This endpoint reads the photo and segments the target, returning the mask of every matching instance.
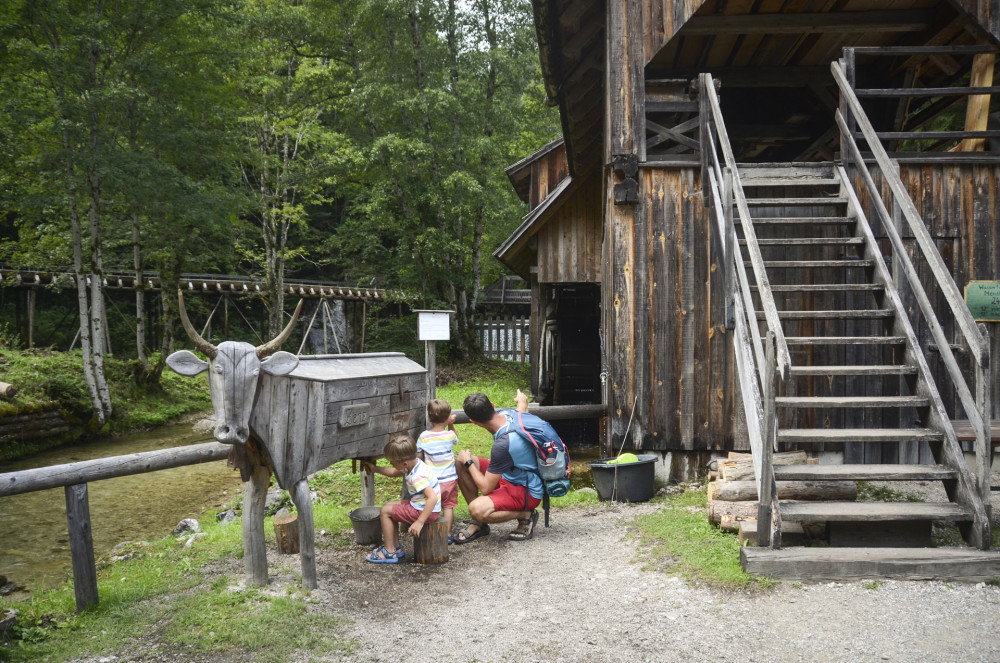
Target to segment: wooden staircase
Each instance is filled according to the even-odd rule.
[[[990,550],[990,524],[931,374],[875,237],[860,211],[860,205],[838,166],[827,164],[740,164],[739,173],[753,228],[742,227],[735,213],[737,234],[762,332],[767,327],[761,289],[770,291],[791,361],[788,377],[778,386],[773,406],[777,451],[804,449],[811,452],[869,449],[873,452],[850,455],[880,459],[896,457],[877,448],[889,445],[920,445],[934,464],[902,464],[888,463],[796,465],[774,466],[774,481],[844,481],[942,482],[949,502],[778,502],[777,522],[826,523],[830,546],[780,549],[780,539],[773,548],[744,547],[741,561],[748,572],[778,577],[807,579],[869,577],[984,579],[1000,577],[1000,553]],[[931,522],[955,522],[970,548],[930,548]],[[756,244],[767,277],[754,283],[749,244]]]

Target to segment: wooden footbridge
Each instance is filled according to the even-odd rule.
[[[305,298],[321,298],[351,301],[382,301],[385,297],[385,290],[380,288],[311,280],[286,280],[283,286],[287,294]],[[184,273],[180,275],[179,286],[184,290],[209,294],[250,295],[261,293],[265,285],[261,279],[246,276]],[[76,286],[76,276],[70,268],[40,268],[0,265],[0,285],[7,287],[34,288],[42,286],[71,288]],[[107,289],[160,291],[161,279],[157,272],[144,272],[141,281],[134,272],[110,271],[103,274],[103,285]],[[86,275],[89,286],[91,277]]]

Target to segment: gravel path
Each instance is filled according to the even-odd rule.
[[[675,576],[651,569],[627,523],[633,516],[651,511],[655,506],[608,504],[553,510],[551,528],[539,528],[533,541],[509,542],[505,536],[514,524],[495,525],[491,536],[460,547],[452,546],[448,563],[430,568],[412,563],[378,566],[365,563],[361,546],[320,552],[318,559],[321,588],[310,596],[310,609],[354,618],[346,633],[360,645],[353,654],[317,658],[314,653],[300,660],[415,662],[431,661],[694,661],[1000,661],[1000,588],[994,585],[888,581],[871,590],[862,582],[810,584],[780,583],[772,589],[730,593],[691,585]]]

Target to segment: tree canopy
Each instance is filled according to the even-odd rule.
[[[100,277],[105,269],[157,269],[167,282],[184,271],[250,274],[264,278],[272,334],[282,326],[283,279],[288,276],[375,285],[404,292],[420,306],[456,309],[459,353],[470,351],[471,315],[482,287],[501,275],[501,267],[488,257],[526,211],[504,176],[504,168],[557,136],[558,115],[544,104],[529,1],[523,0],[192,0],[11,0],[0,10],[0,262],[42,266],[72,265],[79,276]],[[88,364],[100,374],[103,303],[99,287],[80,286],[77,299]],[[140,326],[135,354],[145,360]],[[136,303],[139,326],[144,322],[141,293]]]

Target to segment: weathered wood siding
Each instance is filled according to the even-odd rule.
[[[927,163],[923,164],[902,164],[900,175],[960,290],[971,280],[1000,280],[1000,164],[966,165]],[[915,299],[905,286],[900,293],[907,310],[912,311],[911,320],[951,418],[966,418],[939,353],[929,349],[934,343],[920,313]],[[937,312],[939,321],[952,343],[961,344],[961,336],[945,299],[933,282],[929,270],[916,257],[916,243],[911,233],[904,230],[903,236],[910,256],[921,275],[921,282]],[[992,385],[996,385],[1000,379],[1000,323],[984,322],[990,334]],[[855,178],[861,201],[878,238],[885,236],[860,178]],[[919,450],[914,446],[899,449],[899,462],[929,461],[930,456],[925,446]],[[975,390],[971,358],[959,351],[956,357],[970,386]],[[891,211],[892,195],[880,174],[876,173],[875,178]],[[1000,414],[1000,389],[991,389],[993,418]],[[874,449],[866,449],[864,457],[869,458],[879,453]],[[886,239],[883,248],[885,255],[891,255],[891,247]],[[890,449],[884,453],[896,453]]]
[[[543,155],[531,165],[530,177],[529,210],[535,209],[564,178],[568,176],[568,165],[564,146]]]
[[[643,36],[644,49],[646,56],[646,62],[650,61],[671,38],[682,28],[684,24],[701,6],[705,4],[705,0],[645,0],[642,4],[645,30]]]
[[[606,329],[610,329],[609,352],[611,378],[609,400],[612,445],[618,449],[628,428],[626,448],[669,450],[733,449],[734,383],[731,334],[725,329],[722,283],[712,276],[719,272],[710,255],[709,214],[703,205],[697,168],[641,168],[640,173],[640,202],[632,223],[618,223],[605,231],[610,248],[604,282],[607,292]],[[605,204],[614,207],[610,194]]]
[[[537,235],[538,279],[539,283],[599,283],[601,279],[602,210],[600,181],[594,177],[592,185],[585,185],[557,209]]]
[[[1000,0],[958,0],[957,4],[966,12],[971,16],[987,31],[997,39],[1000,39]]]

